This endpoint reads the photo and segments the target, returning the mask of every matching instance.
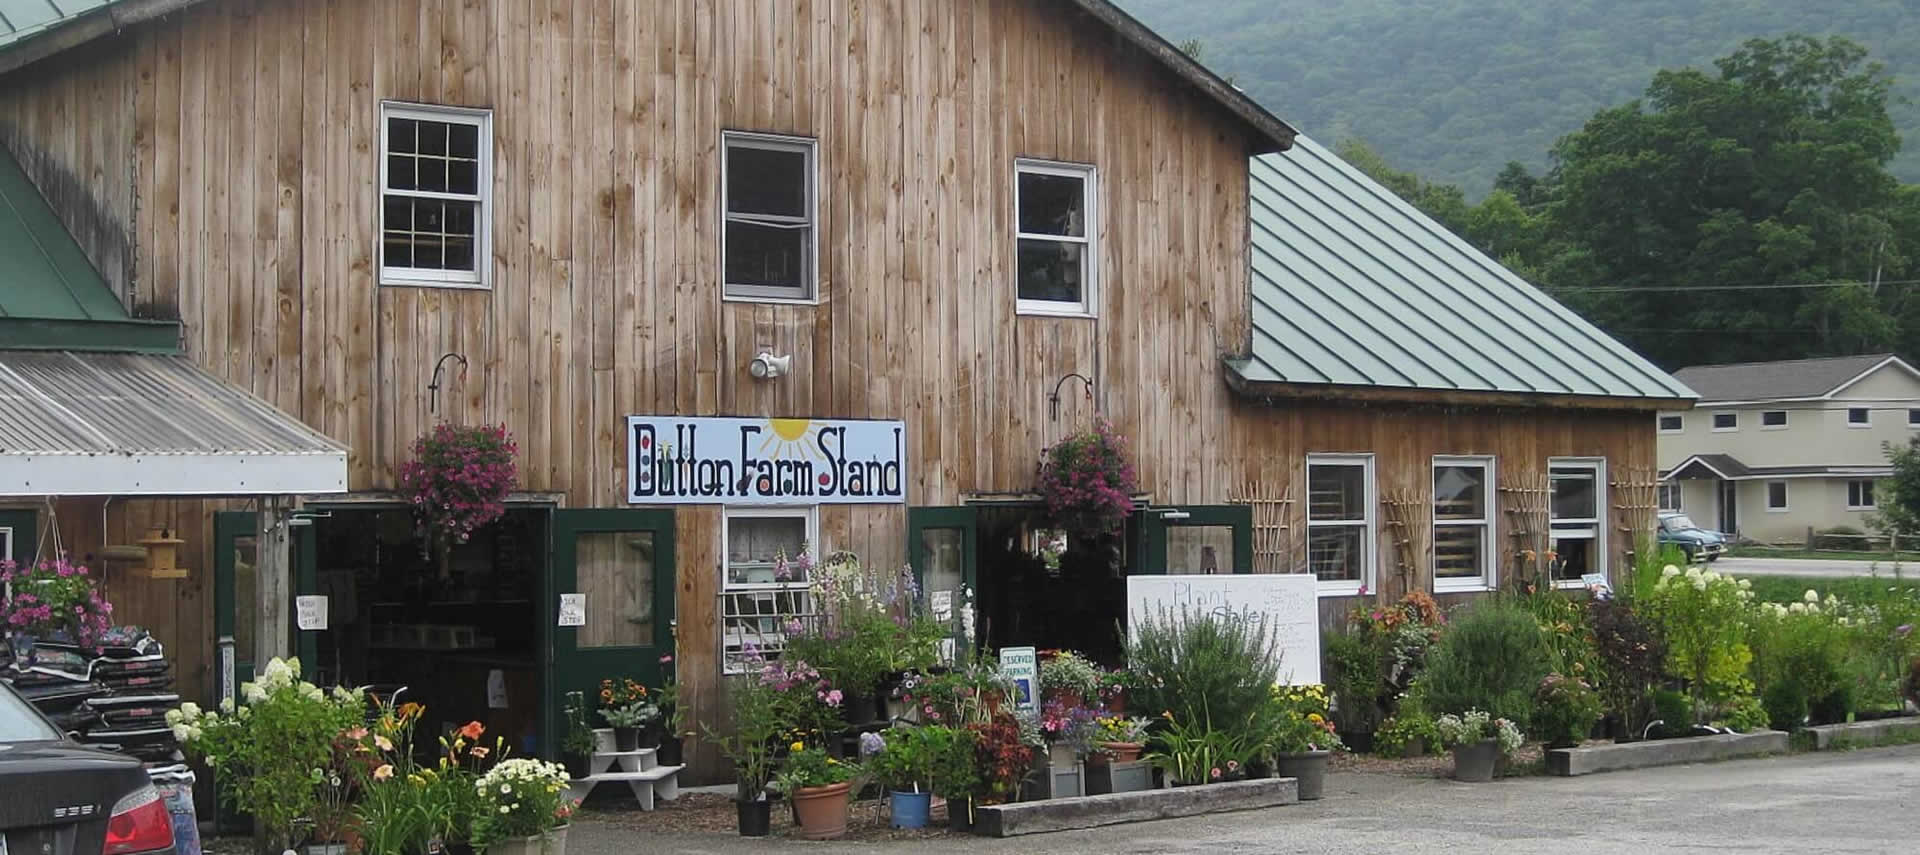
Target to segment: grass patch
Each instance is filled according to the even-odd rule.
[[[1869,602],[1877,600],[1889,593],[1889,588],[1904,588],[1906,593],[1920,592],[1920,575],[1898,576],[1890,574],[1885,576],[1838,578],[1775,576],[1757,576],[1743,577],[1750,581],[1756,599],[1763,602],[1789,603],[1801,601],[1805,591],[1812,589],[1823,599],[1831,594],[1849,602]]]
[[[1745,545],[1731,548],[1724,554],[1728,557],[1747,558],[1768,558],[1798,560],[1836,560],[1870,562],[1878,562],[1883,565],[1920,563],[1920,553],[1904,550],[1899,552],[1817,550],[1795,549]]]

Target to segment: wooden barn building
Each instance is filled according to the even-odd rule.
[[[550,744],[556,697],[615,673],[649,674],[671,652],[683,698],[700,722],[719,719],[726,672],[747,640],[777,648],[779,618],[805,604],[770,568],[777,552],[850,550],[878,567],[912,562],[930,589],[974,588],[983,642],[1113,650],[1126,573],[1316,571],[1329,622],[1355,603],[1418,589],[1463,595],[1498,584],[1526,544],[1556,543],[1568,578],[1619,569],[1655,505],[1654,411],[1687,405],[1691,392],[1425,218],[1102,0],[79,0],[5,18],[0,37],[0,132],[15,181],[5,192],[51,210],[0,241],[0,374],[1,500],[15,553],[60,549],[102,565],[123,615],[162,636],[190,694],[209,700],[287,633],[326,680],[413,685],[446,721],[484,716],[537,750]],[[122,411],[103,386],[14,366],[57,357],[137,387],[112,364],[127,356],[177,361],[261,426],[194,440],[206,454],[257,455],[252,483],[60,481],[63,461],[177,453],[140,429],[168,409],[107,437],[43,429],[66,410],[17,401],[81,400],[104,419]],[[411,442],[439,422],[505,425],[519,441],[519,485],[506,516],[438,567],[425,561],[397,480]],[[1041,560],[1050,536],[1034,489],[1041,450],[1100,416],[1129,442],[1141,489],[1124,535]],[[157,526],[180,541],[185,578],[150,578],[104,559]],[[327,596],[327,630],[290,630],[293,595]],[[692,754],[702,778],[726,774],[716,754]],[[273,587],[283,540],[293,590]],[[37,252],[45,277],[14,275]],[[310,480],[271,482],[297,465]]]

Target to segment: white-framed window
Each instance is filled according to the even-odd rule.
[[[1682,484],[1677,481],[1663,481],[1658,486],[1658,510],[1668,512],[1678,512],[1683,510],[1683,492]]]
[[[1549,527],[1557,560],[1554,565],[1555,584],[1564,587],[1578,587],[1585,573],[1607,574],[1607,534],[1605,522],[1607,503],[1605,459],[1589,458],[1556,458],[1549,461]]]
[[[0,526],[0,560],[19,560],[13,555],[14,545],[13,527]]]
[[[1730,432],[1737,431],[1739,426],[1739,414],[1735,412],[1718,412],[1712,414],[1712,432]]]
[[[1847,481],[1847,509],[1856,511],[1863,510],[1873,510],[1877,508],[1874,491],[1875,481],[1868,479],[1857,479]]]
[[[1910,428],[1920,428],[1920,408],[1911,408],[1907,410],[1907,423]]]
[[[1320,595],[1352,595],[1372,586],[1375,578],[1376,506],[1374,458],[1372,454],[1314,454],[1307,457],[1307,546],[1309,571],[1317,576]]]
[[[380,179],[382,191],[379,228],[380,283],[386,285],[486,288],[491,254],[490,242],[493,141],[490,110],[383,101],[380,105]]]
[[[1489,590],[1495,587],[1494,483],[1494,460],[1490,457],[1436,456],[1433,461],[1432,527],[1434,590],[1438,592],[1455,591]]]
[[[777,659],[785,645],[787,625],[794,620],[807,621],[814,617],[814,605],[808,592],[811,579],[795,560],[811,546],[818,557],[818,508],[795,508],[727,508],[723,514],[723,538],[721,650],[725,673],[738,673],[749,644],[767,659]]]
[[[739,132],[723,133],[722,177],[723,225],[721,232],[723,298],[741,300],[809,303],[817,300],[817,196],[816,141],[808,138]]]
[[[1787,410],[1771,410],[1761,412],[1761,430],[1780,430],[1789,428],[1789,418]]]
[[[1684,416],[1679,414],[1662,414],[1657,417],[1657,424],[1658,432],[1662,434],[1676,434],[1684,432]]]
[[[1766,499],[1766,511],[1771,512],[1785,512],[1789,510],[1789,485],[1787,481],[1781,480],[1765,481]]]
[[[1018,313],[1092,316],[1097,305],[1098,273],[1098,215],[1097,170],[1092,166],[1020,159],[1015,163],[1016,281],[1016,308]]]
[[[1847,409],[1847,425],[1851,428],[1871,428],[1871,408],[1855,407]]]

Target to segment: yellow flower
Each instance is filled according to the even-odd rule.
[[[1307,718],[1311,723],[1319,724],[1324,721],[1323,717],[1317,713],[1310,713]]]
[[[826,763],[829,765],[838,765],[837,760],[831,758],[827,758]]]
[[[375,779],[383,781],[391,778],[394,773],[394,767],[390,764],[384,764],[376,769],[373,774]]]
[[[789,746],[792,751],[801,751],[805,750],[804,742],[796,741]]]

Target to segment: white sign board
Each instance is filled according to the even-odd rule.
[[[1004,648],[1000,650],[1000,672],[1014,684],[1016,708],[1021,713],[1035,713],[1038,709],[1038,679],[1037,650],[1032,647]]]
[[[582,593],[562,593],[560,597],[558,620],[557,625],[563,627],[580,627],[586,625],[586,596]]]
[[[1609,581],[1604,573],[1591,573],[1582,575],[1582,584],[1589,591],[1602,598],[1609,598],[1614,594]]]
[[[1143,615],[1157,619],[1163,609],[1174,616],[1204,613],[1220,616],[1241,615],[1263,619],[1280,657],[1279,672],[1281,682],[1292,685],[1311,685],[1321,683],[1320,633],[1316,576],[1305,574],[1254,574],[1242,575],[1128,576],[1129,627],[1137,627]]]
[[[668,416],[629,416],[627,425],[629,478],[628,501],[633,504],[721,504],[745,506],[840,504],[904,504],[908,479],[904,421],[785,418],[684,418]]]
[[[296,597],[296,626],[301,631],[322,631],[328,629],[328,613],[329,597],[322,595],[301,595]]]

